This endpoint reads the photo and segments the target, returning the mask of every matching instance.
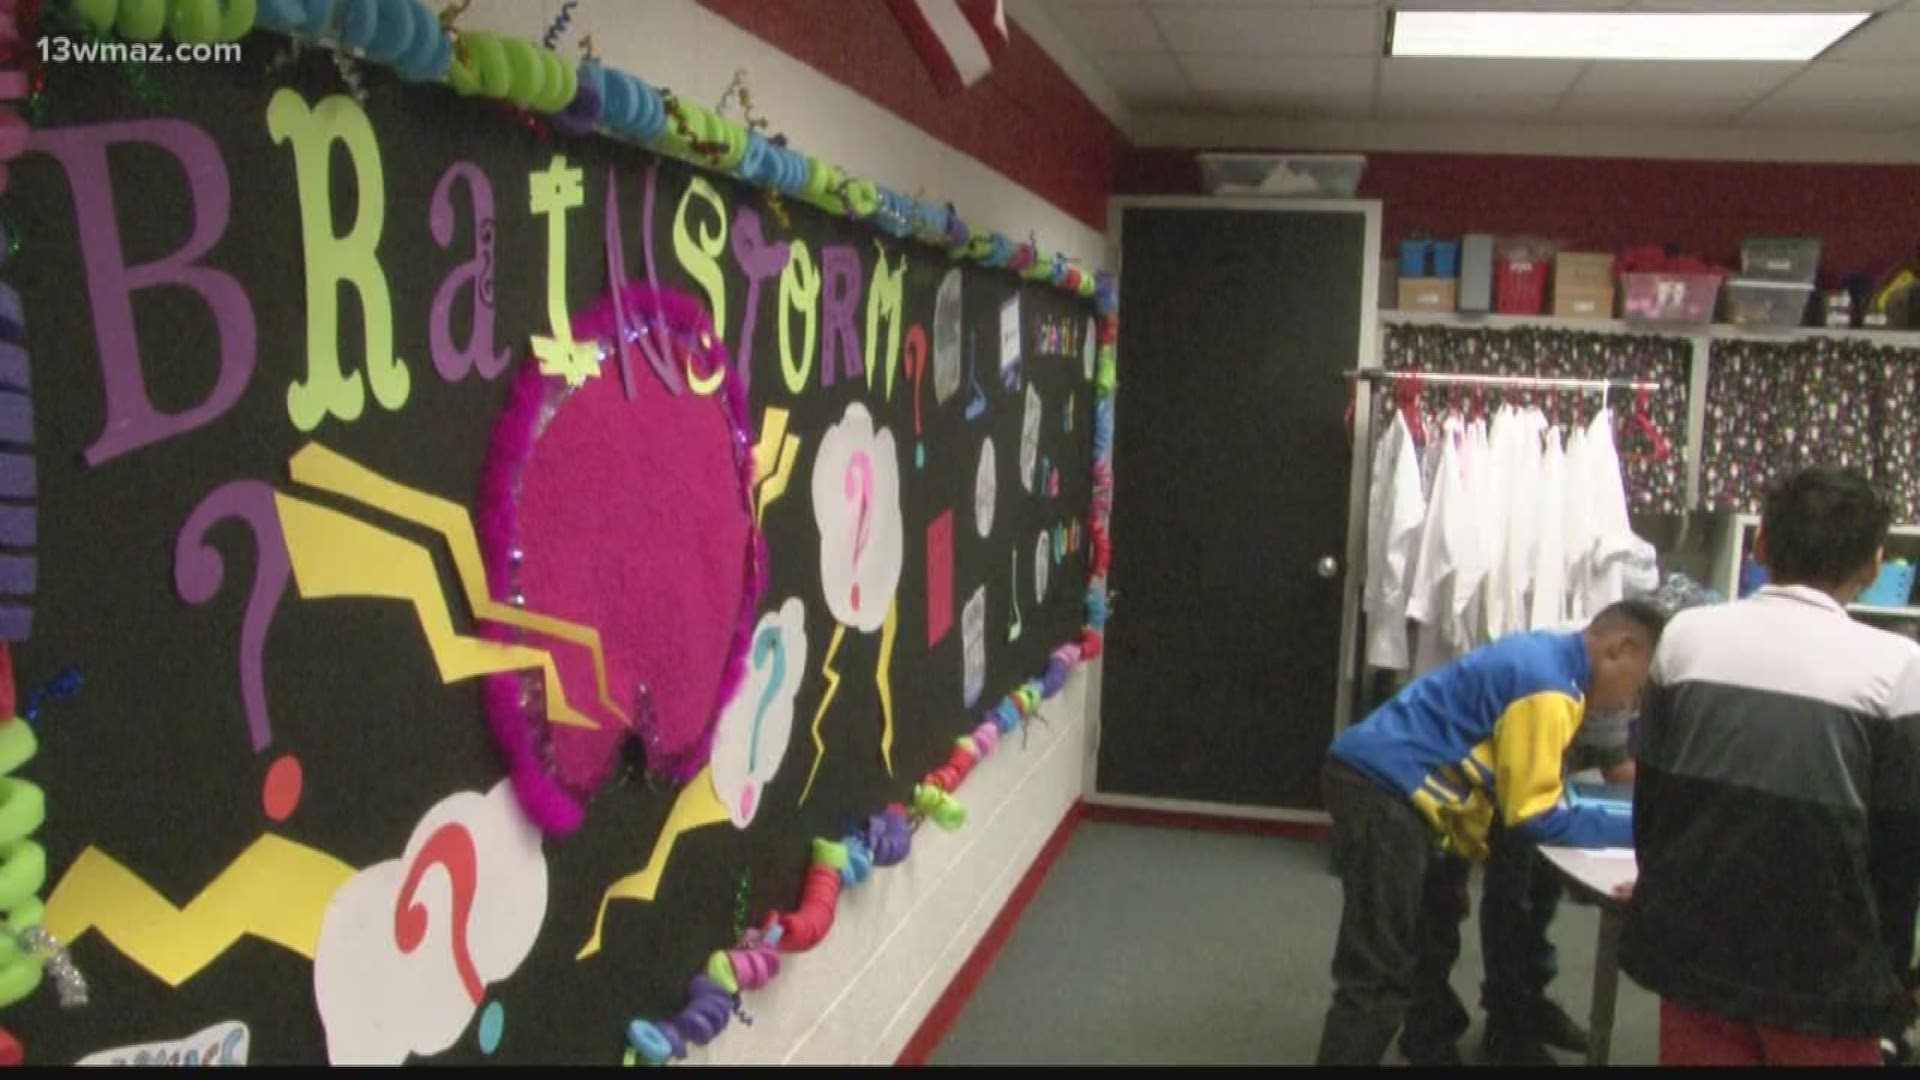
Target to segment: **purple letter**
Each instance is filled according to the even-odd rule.
[[[473,205],[474,259],[455,268],[443,281],[435,295],[430,312],[430,345],[433,364],[444,381],[456,382],[476,368],[484,380],[496,377],[511,362],[508,350],[492,351],[495,313],[493,285],[495,231],[493,194],[487,177],[474,163],[463,161],[450,166],[438,181],[430,206],[429,227],[437,245],[445,249],[453,240],[454,214],[450,195],[455,180],[465,181]],[[451,326],[452,306],[458,289],[472,287],[472,331],[464,349],[454,346]]]
[[[105,397],[105,430],[84,455],[90,466],[195,429],[219,417],[237,401],[252,375],[256,356],[256,330],[253,311],[241,285],[227,272],[194,264],[219,240],[228,222],[230,199],[228,175],[216,144],[203,129],[180,120],[162,119],[35,130],[28,145],[55,158],[65,171],[73,198],[79,241],[85,266]],[[197,292],[212,312],[219,341],[219,376],[202,404],[179,413],[159,413],[147,394],[135,333],[131,293],[157,285],[182,285]],[[143,266],[127,267],[116,218],[106,150],[119,142],[140,142],[165,151],[179,161],[187,181],[193,220],[192,234],[177,251]],[[169,355],[170,366],[193,358]]]
[[[271,726],[266,703],[261,661],[266,634],[290,576],[290,563],[272,488],[257,480],[239,480],[225,483],[208,494],[191,513],[176,540],[174,579],[177,590],[189,604],[200,605],[211,599],[222,585],[224,565],[219,551],[207,543],[207,532],[220,520],[233,519],[250,526],[255,544],[255,577],[244,611],[239,656],[239,669],[243,704],[255,752],[263,749],[271,742]]]
[[[769,244],[763,239],[762,220],[759,212],[743,204],[737,208],[732,233],[731,250],[749,281],[744,314],[735,355],[736,372],[742,392],[750,390],[751,378],[750,366],[757,319],[757,305],[762,282],[780,274],[786,267],[790,250],[788,242]]]
[[[861,276],[858,252],[853,246],[841,244],[824,247],[822,254],[822,336],[824,344],[821,378],[823,388],[834,385],[837,369],[851,379],[864,375],[864,361],[854,319],[861,287]]]

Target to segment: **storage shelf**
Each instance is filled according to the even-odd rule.
[[[1402,311],[1380,311],[1382,322],[1405,325],[1431,325],[1463,328],[1508,329],[1534,328],[1689,338],[1773,340],[1816,338],[1860,339],[1893,346],[1920,347],[1920,330],[1835,329],[1811,327],[1771,330],[1736,327],[1728,324],[1696,325],[1662,325],[1616,319],[1597,319],[1568,317]]]
[[[1859,604],[1850,604],[1847,609],[1850,613],[1880,617],[1920,620],[1920,607],[1896,607]]]

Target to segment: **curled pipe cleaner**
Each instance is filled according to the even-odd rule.
[[[23,718],[30,724],[37,724],[43,704],[69,699],[81,690],[84,680],[78,670],[70,665],[62,668],[50,679],[36,686],[28,693],[22,713]]]
[[[905,808],[898,804],[893,804],[885,811],[870,817],[865,833],[865,839],[874,856],[875,864],[883,867],[897,865],[909,855],[911,846],[911,828]]]
[[[965,825],[966,808],[954,798],[951,793],[924,783],[916,786],[914,793],[914,804],[917,811],[943,831],[952,832]]]
[[[549,50],[555,50],[570,24],[574,10],[577,6],[578,0],[564,0],[557,14],[544,33],[542,40],[544,46]]]

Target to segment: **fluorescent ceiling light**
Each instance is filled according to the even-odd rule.
[[[1698,61],[1702,60],[1809,61],[1870,17],[1870,13],[1685,13],[1647,12],[1395,11],[1390,26],[1387,55],[1395,57],[1458,57],[1487,58]]]

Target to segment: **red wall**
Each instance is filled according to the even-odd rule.
[[[1741,239],[1756,234],[1814,235],[1824,239],[1823,276],[1876,271],[1913,258],[1920,249],[1920,166],[1708,162],[1454,154],[1372,153],[1369,158],[1359,194],[1385,203],[1383,234],[1389,253],[1403,235],[1423,230],[1444,238],[1470,231],[1544,236],[1574,246],[1617,251],[1634,244],[1671,242],[1723,265],[1735,265]],[[1123,166],[1117,192],[1133,194],[1189,194],[1199,192],[1199,174],[1190,151],[1139,150]]]
[[[901,117],[941,141],[976,158],[1094,228],[1105,231],[1105,205],[1129,146],[1122,135],[1029,36],[1010,22],[1011,40],[991,76],[964,93],[943,98],[885,0],[700,0],[707,8]],[[779,124],[779,103],[759,103],[777,131]]]

